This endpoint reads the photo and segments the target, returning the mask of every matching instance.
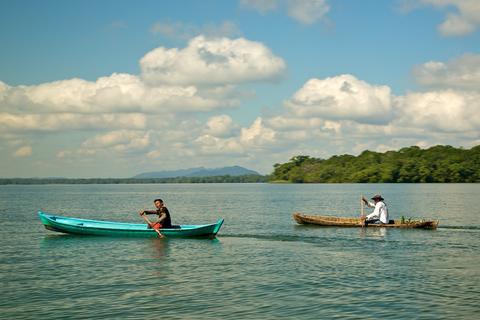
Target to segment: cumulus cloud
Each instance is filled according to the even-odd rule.
[[[208,155],[213,156],[213,155],[236,156],[242,156],[245,152],[245,148],[239,143],[238,139],[232,138],[226,138],[228,139],[213,136],[206,134],[208,135],[203,135],[194,140],[194,144],[198,151],[202,155]]]
[[[276,135],[275,131],[265,126],[263,121],[261,117],[258,117],[252,124],[249,128],[241,128],[240,140],[243,144],[250,147],[261,146],[267,146],[276,142]]]
[[[319,117],[325,119],[336,120],[340,119],[351,120],[368,123],[386,123],[392,116],[392,100],[391,91],[388,86],[383,86],[371,85],[351,75],[339,75],[341,76],[323,79],[311,79],[298,91],[294,95],[286,104],[293,114],[301,118],[312,117]]]
[[[444,9],[446,12],[446,18],[438,27],[439,32],[444,36],[450,37],[463,36],[467,35],[475,31],[478,27],[480,23],[480,2],[477,0],[419,0],[421,1],[403,0],[402,5],[404,10],[409,11],[422,6],[431,6],[438,9]]]
[[[209,97],[202,96],[202,92],[194,86],[175,86],[167,85],[152,87],[147,85],[138,77],[133,75],[115,73],[110,76],[100,78],[95,82],[78,79],[62,80],[38,85],[11,87],[5,84],[0,87],[0,104],[4,110],[8,110],[12,112],[59,113],[69,112],[73,113],[144,112],[208,111],[221,107],[236,105],[236,101],[225,96],[219,101],[209,92]]]
[[[210,39],[199,37],[194,39],[183,49],[161,49],[159,53],[154,51],[144,63],[141,75],[115,74],[92,81],[73,79],[46,83],[35,86],[10,86],[0,81],[0,134],[16,144],[5,142],[0,147],[9,154],[19,157],[33,156],[25,145],[33,145],[31,132],[96,129],[91,135],[86,130],[77,134],[85,136],[83,143],[69,146],[69,150],[55,150],[57,162],[77,164],[80,158],[90,160],[90,163],[113,160],[132,164],[130,160],[136,157],[134,163],[173,169],[201,165],[223,165],[233,162],[267,172],[275,162],[283,162],[297,154],[307,154],[319,157],[328,157],[332,154],[361,152],[366,148],[381,151],[415,144],[425,146],[441,143],[470,146],[479,141],[480,123],[480,102],[478,55],[466,55],[447,62],[432,61],[416,67],[413,73],[427,91],[395,96],[387,85],[372,84],[348,74],[333,77],[309,79],[269,115],[258,116],[247,125],[241,126],[219,108],[236,105],[238,98],[237,85],[245,81],[267,80],[279,75],[284,69],[283,61],[262,45],[242,39]],[[259,51],[253,56],[243,52],[250,48]],[[192,68],[181,69],[182,57]],[[206,121],[198,112],[210,112]],[[164,72],[173,74],[171,79],[163,79]],[[267,65],[261,70],[260,61]]]
[[[111,150],[122,153],[127,152],[143,151],[151,144],[149,132],[126,130],[117,130],[105,134],[97,135],[83,142],[81,147],[87,150],[92,150],[96,151],[101,150]]]
[[[227,115],[221,115],[215,116],[210,118],[207,122],[204,131],[205,134],[217,137],[227,137],[232,136],[233,133],[238,129],[237,125],[233,123],[233,121],[231,117]]]
[[[344,75],[332,78],[320,79],[310,79],[286,104],[286,114],[274,117],[267,121],[269,125],[278,130],[291,130],[303,128],[307,130],[315,128],[325,133],[340,134],[351,136],[360,135],[374,137],[380,135],[393,136],[401,136],[414,134],[439,133],[478,133],[480,129],[480,90],[474,91],[449,89],[421,92],[415,92],[400,96],[393,96],[389,87],[372,85],[348,75]],[[457,68],[446,69],[444,79],[455,78]]]
[[[270,80],[278,79],[284,71],[286,66],[283,60],[275,55],[263,44],[240,38],[233,40],[225,38],[208,39],[202,35],[191,40],[185,49],[168,49],[161,47],[151,51],[140,60],[140,64],[144,81],[151,85],[167,84],[174,85],[189,85],[193,84],[202,85],[234,84],[251,81]]]
[[[23,157],[28,157],[32,155],[32,150],[31,146],[25,146],[18,148],[14,153],[14,157],[20,158]]]
[[[240,132],[236,137],[224,138],[209,134],[203,135],[196,139],[195,142],[196,146],[205,154],[243,154],[245,155],[258,150],[271,150],[277,143],[277,133],[272,129],[264,125],[264,120],[259,116],[249,127],[241,128]]]
[[[10,131],[44,131],[94,129],[106,130],[119,129],[142,129],[147,125],[146,114],[150,115],[159,114],[166,115],[184,112],[208,112],[218,109],[238,106],[242,94],[235,86],[245,82],[277,79],[285,69],[285,63],[262,44],[241,38],[233,40],[226,38],[211,39],[202,36],[193,39],[185,49],[157,48],[146,54],[140,61],[142,75],[116,73],[90,81],[76,78],[32,85],[10,86],[0,80],[0,131],[4,133]]]
[[[480,100],[480,93],[468,92],[450,90],[434,91],[422,93],[411,93],[399,98],[399,110],[401,110],[401,116],[394,122],[399,125],[421,128],[431,131],[456,132],[461,132],[476,131],[477,135],[480,130]]]
[[[250,8],[259,12],[265,15],[268,11],[272,11],[278,8],[284,8],[289,16],[302,24],[309,25],[325,19],[326,15],[330,11],[330,6],[326,0],[258,0],[242,0],[241,3],[242,7]]]
[[[357,153],[366,149],[382,152],[399,148],[408,145],[418,145],[424,147],[440,144],[460,144],[466,146],[473,146],[480,135],[480,90],[441,89],[423,92],[414,92],[398,96],[392,95],[389,86],[373,85],[349,75],[342,75],[337,77],[321,79],[309,79],[284,105],[284,109],[277,114],[261,120],[257,120],[249,127],[241,129],[242,133],[261,131],[268,132],[266,136],[271,138],[266,143],[270,148],[256,149],[271,158],[275,156],[266,154],[272,150],[276,152],[289,151],[290,155],[301,154],[324,157],[333,153]],[[243,139],[239,135],[235,140],[246,152],[245,141],[257,142],[258,136],[254,135],[248,140],[249,134],[245,134]],[[453,68],[445,72],[445,78],[455,72]]]
[[[458,58],[453,59],[445,63],[437,61],[430,61],[424,64],[417,66],[413,69],[413,74],[418,83],[428,87],[441,88],[455,88],[471,90],[478,90],[480,87],[480,54],[466,54]]]
[[[266,119],[267,124],[271,127],[276,130],[292,130],[300,128],[318,128],[324,125],[325,121],[320,118],[316,117],[309,117],[307,118],[299,117],[293,114],[286,113],[281,115],[272,117],[273,118]]]
[[[82,114],[70,113],[42,114],[26,114],[0,113],[0,132],[17,132],[34,131],[39,132],[80,130],[93,129],[118,129],[122,128],[137,129],[141,129],[145,127],[146,121],[145,115],[141,114],[96,114],[95,116]]]
[[[236,37],[241,35],[241,32],[235,23],[230,21],[225,21],[219,24],[208,24],[201,26],[175,21],[177,22],[166,22],[161,21],[154,23],[150,29],[151,33],[160,35],[167,38],[183,40],[187,40],[203,34],[208,37]]]

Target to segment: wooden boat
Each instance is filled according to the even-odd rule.
[[[293,217],[296,222],[300,224],[310,224],[324,226],[349,227],[376,227],[399,228],[411,228],[432,229],[436,229],[438,225],[439,221],[437,220],[415,220],[405,221],[402,224],[402,220],[390,220],[391,223],[387,224],[370,224],[364,225],[363,219],[359,218],[351,218],[330,216],[316,215],[307,215],[299,213],[294,213]]]
[[[156,230],[147,228],[147,224],[115,222],[96,220],[91,220],[52,215],[39,211],[38,213],[41,221],[46,229],[59,232],[73,234],[107,236],[134,237],[158,237]],[[201,237],[214,238],[222,226],[224,219],[219,219],[216,223],[212,224],[194,225],[181,225],[174,228],[164,228],[160,229],[161,233],[167,237]]]

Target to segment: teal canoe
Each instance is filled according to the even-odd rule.
[[[46,229],[63,233],[73,234],[105,236],[132,237],[158,237],[157,233],[152,229],[147,228],[147,224],[115,222],[96,220],[91,220],[52,215],[39,211],[38,213],[41,221]],[[216,223],[212,224],[192,225],[181,225],[174,228],[164,228],[160,229],[161,233],[167,237],[197,237],[214,238],[220,229],[224,221],[223,219],[219,219]]]

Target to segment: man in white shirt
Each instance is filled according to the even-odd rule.
[[[380,195],[378,194],[371,198],[374,202],[373,203],[368,201],[365,197],[362,197],[362,199],[367,206],[375,209],[374,210],[371,214],[370,214],[365,217],[365,224],[374,223],[388,224],[389,222],[388,211],[386,204],[383,202],[384,198]]]

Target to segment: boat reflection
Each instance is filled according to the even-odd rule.
[[[153,255],[157,258],[162,258],[166,256],[167,255],[168,245],[169,242],[168,239],[151,238],[150,240],[149,238],[150,247]]]
[[[363,238],[383,238],[385,237],[387,232],[387,228],[379,227],[377,228],[360,228],[360,236]]]

